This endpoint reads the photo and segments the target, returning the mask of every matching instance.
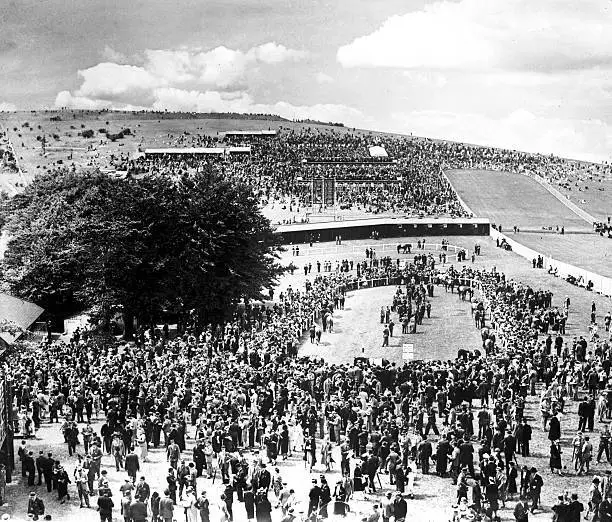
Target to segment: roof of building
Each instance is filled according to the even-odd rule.
[[[7,321],[18,326],[24,330],[30,327],[38,318],[43,313],[44,309],[33,303],[17,298],[5,293],[0,293],[0,321]],[[9,345],[20,337],[21,333],[0,332],[0,338]]]

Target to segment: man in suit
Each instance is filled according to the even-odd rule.
[[[395,522],[404,522],[407,514],[407,505],[406,500],[402,497],[401,493],[397,492],[393,504],[393,509],[395,520]]]
[[[473,461],[474,450],[472,445],[469,440],[464,441],[460,441],[459,452],[459,461],[460,467],[467,466],[471,477],[475,476]]]
[[[128,454],[125,459],[125,468],[129,476],[134,483],[136,480],[136,475],[140,468],[138,456],[134,452],[133,447]]]
[[[258,489],[264,489],[268,491],[271,484],[271,475],[269,471],[266,467],[265,462],[261,462],[261,469],[258,476]]]
[[[44,475],[47,492],[51,493],[53,486],[53,466],[55,461],[51,452],[47,453],[47,457],[43,463],[43,475]]]
[[[36,485],[42,485],[42,480],[44,473],[45,466],[47,458],[44,456],[44,452],[40,450],[39,455],[36,459],[36,468],[38,475],[38,484]]]
[[[424,434],[421,435],[422,439],[421,442],[418,444],[417,451],[418,458],[423,474],[428,474],[429,472],[430,459],[432,455],[433,451],[431,443],[427,439]]]
[[[136,496],[132,501],[130,505],[130,514],[132,522],[146,522],[147,514],[148,514],[147,509],[147,505],[143,502]]]
[[[28,452],[23,458],[23,467],[27,475],[28,479],[28,486],[33,486],[35,483],[35,478],[36,468],[32,450]]]
[[[380,465],[380,461],[379,457],[372,453],[371,453],[367,459],[365,467],[365,470],[368,477],[368,484],[371,492],[376,492],[374,481],[377,472]]]
[[[317,483],[316,479],[312,479],[312,486],[309,493],[309,501],[308,514],[309,518],[313,512],[317,513],[321,494],[321,490]]]
[[[171,497],[168,489],[164,489],[164,497],[160,498],[159,511],[159,515],[163,522],[172,522],[173,518],[174,503]]]
[[[517,426],[516,437],[518,448],[518,452],[524,457],[528,457],[530,453],[529,452],[529,446],[532,434],[532,428],[527,422],[525,418],[523,418],[520,424]]]

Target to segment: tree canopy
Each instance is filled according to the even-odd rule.
[[[163,309],[178,313],[195,310],[201,320],[217,320],[242,298],[259,299],[263,288],[271,288],[282,269],[277,262],[278,244],[268,221],[259,211],[256,199],[250,186],[210,171],[172,179],[161,177],[148,177],[141,179],[120,179],[97,172],[79,173],[65,171],[39,176],[14,201],[14,211],[7,225],[10,237],[1,275],[13,294],[35,302],[53,313],[64,315],[84,309],[94,310],[104,324],[120,309],[126,318],[136,317],[142,322],[153,321]]]

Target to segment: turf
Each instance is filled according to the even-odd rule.
[[[502,172],[475,170],[455,170],[446,172],[456,191],[476,216],[488,218],[494,223],[502,225],[507,231],[514,226],[521,228],[540,229],[544,226],[563,226],[567,229],[589,230],[590,226],[538,183],[526,176]]]
[[[511,237],[517,241],[544,254],[560,261],[574,265],[604,276],[612,277],[612,240],[595,234],[568,234],[564,235],[535,233],[519,233]]]

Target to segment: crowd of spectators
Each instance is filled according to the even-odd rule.
[[[37,351],[15,353],[6,371],[12,377],[19,430],[62,416],[67,445],[87,439],[85,452],[64,463],[53,461],[48,490],[58,489],[58,501],[65,500],[66,488],[52,478],[67,475],[66,466],[74,467],[78,497],[89,505],[90,495],[106,496],[105,482],[98,463],[108,454],[119,474],[123,467],[132,481],[136,479],[139,459],[146,459],[149,448],[166,447],[170,466],[164,498],[185,508],[189,522],[211,509],[223,520],[230,520],[237,501],[260,520],[270,520],[271,498],[276,500],[286,518],[301,508],[309,514],[339,510],[366,489],[375,495],[382,474],[386,488],[395,490],[390,501],[378,504],[399,522],[406,517],[406,499],[415,495],[414,474],[428,475],[430,467],[457,486],[456,513],[471,512],[472,516],[492,520],[502,505],[519,495],[514,514],[539,509],[544,482],[537,468],[516,465],[516,455],[528,457],[531,432],[539,428],[528,424],[523,414],[528,394],[534,394],[540,381],[546,419],[557,418],[565,400],[579,398],[583,383],[592,392],[608,385],[611,350],[606,340],[588,351],[581,340],[572,344],[563,337],[566,312],[553,305],[553,294],[507,279],[502,273],[466,266],[440,273],[432,255],[418,254],[404,267],[392,257],[379,258],[370,251],[363,262],[339,264],[335,272],[317,272],[301,291],[290,286],[271,305],[249,304],[237,310],[232,321],[195,331],[195,325],[171,339],[166,328],[159,332],[141,330],[133,343],[103,341],[77,332],[70,342],[41,346]],[[299,342],[308,331],[317,342],[337,309],[343,308],[346,291],[368,278],[384,279],[399,286],[390,309],[404,320],[411,309],[416,313],[442,280],[452,280],[453,286],[478,288],[482,346],[457,346],[457,358],[444,361],[418,360],[397,364],[368,365],[362,362],[339,364],[299,356]],[[274,468],[279,460],[303,457],[312,471],[320,464],[325,471],[308,492],[306,485],[289,483]],[[154,508],[151,490],[137,485],[124,494],[135,513]],[[342,476],[332,491],[325,477],[334,451],[339,451]],[[107,419],[99,434],[91,434],[87,420],[99,411]],[[552,421],[548,437],[555,448],[562,444],[559,426]],[[218,472],[223,484],[223,496],[214,496],[211,479]],[[599,377],[593,391],[590,375],[594,370]],[[386,332],[392,319],[381,313]],[[187,447],[187,434],[193,434],[194,447]]]
[[[303,128],[295,130],[281,129],[270,135],[240,135],[214,136],[184,133],[175,137],[168,136],[171,146],[181,147],[196,146],[249,146],[252,152],[247,155],[227,155],[211,157],[168,156],[155,159],[145,158],[123,163],[121,167],[134,174],[143,173],[181,174],[213,168],[250,183],[260,198],[263,206],[277,203],[295,211],[322,211],[326,205],[319,190],[313,189],[312,179],[336,179],[335,204],[345,212],[398,213],[409,215],[465,216],[466,212],[458,202],[456,195],[443,174],[445,169],[466,168],[500,170],[539,176],[551,183],[570,189],[573,183],[583,191],[587,180],[602,180],[610,174],[608,166],[573,161],[550,156],[412,137],[373,134],[348,130]],[[371,146],[381,147],[387,154],[383,157],[372,157],[370,151]]]

